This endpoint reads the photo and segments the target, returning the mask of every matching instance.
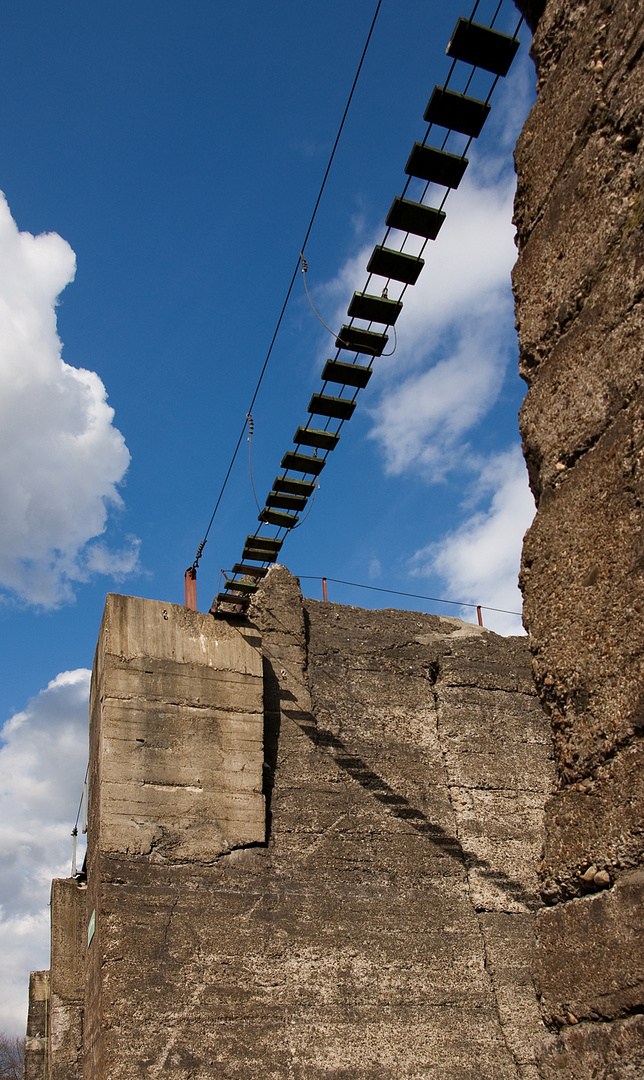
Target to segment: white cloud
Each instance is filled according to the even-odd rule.
[[[487,183],[466,178],[447,203],[447,217],[436,242],[427,245],[424,256],[427,262],[416,285],[405,292],[394,355],[375,360],[376,372],[372,385],[382,387],[380,399],[371,411],[375,422],[370,435],[382,445],[387,473],[421,472],[430,480],[442,480],[448,470],[462,463],[466,433],[486,414],[496,401],[513,348],[510,271],[516,257],[512,211],[515,177],[506,169],[501,173],[494,167]],[[370,244],[346,264],[332,281],[315,290],[315,303],[324,311],[336,309],[330,323],[339,327],[345,316],[347,295],[364,287],[366,266],[371,250]],[[374,277],[368,290],[378,295],[384,282]],[[394,235],[388,242],[392,247],[400,246]],[[394,299],[398,294],[392,285],[389,294]],[[394,345],[392,330],[387,349]]]
[[[69,877],[72,851],[71,831],[76,818],[88,757],[88,698],[90,673],[86,668],[60,674],[26,706],[6,723],[0,733],[0,927],[0,953],[2,957],[2,980],[0,984],[0,1029],[24,1034],[29,971],[49,967],[49,896],[52,877]],[[79,836],[79,862],[82,856]]]
[[[422,355],[435,353],[438,343],[430,335],[441,334],[456,321],[474,321],[481,315],[494,313],[500,316],[506,304],[510,271],[516,257],[512,212],[515,178],[508,172],[491,184],[482,184],[480,179],[469,179],[467,174],[460,187],[446,203],[446,220],[436,241],[427,245],[424,256],[426,264],[416,285],[405,293],[398,348],[420,348]]]
[[[505,609],[511,612],[521,612],[522,599],[517,584],[522,539],[534,516],[534,501],[528,486],[527,474],[519,445],[490,459],[482,467],[477,483],[480,495],[491,494],[488,510],[474,513],[456,530],[417,552],[412,559],[412,573],[419,577],[437,573],[444,581],[446,594],[464,602]],[[520,618],[500,612],[484,611],[484,624],[500,634],[522,633]],[[462,617],[472,621],[471,609],[463,609]]]
[[[436,241],[428,243],[423,254],[426,263],[416,285],[405,290],[394,355],[376,359],[369,391],[378,395],[371,409],[373,424],[370,435],[381,447],[385,472],[415,481],[445,482],[445,500],[461,500],[463,477],[475,477],[470,497],[460,505],[462,526],[416,553],[411,563],[413,574],[439,574],[444,582],[443,595],[468,602],[521,611],[517,581],[522,537],[535,511],[521,455],[516,447],[485,462],[476,451],[476,428],[498,401],[508,365],[516,356],[510,272],[516,258],[512,217],[516,179],[511,168],[510,151],[534,96],[532,62],[525,56],[498,92],[499,98],[488,125],[496,149],[492,154],[473,145],[464,181],[445,203],[446,218]],[[345,321],[347,297],[364,287],[372,245],[383,241],[380,229],[331,281],[313,290],[314,303],[329,324],[338,328]],[[520,617],[485,612],[486,624],[502,633],[521,632]],[[405,252],[418,254],[422,240],[411,237],[405,243]],[[368,292],[379,295],[384,279],[372,278]],[[413,181],[406,198],[417,199],[422,186]],[[393,233],[386,245],[399,249],[403,236]],[[402,288],[391,282],[388,297],[398,299]],[[389,329],[388,351],[395,344],[394,332]],[[456,479],[460,487],[456,496],[448,484]],[[477,508],[487,495],[489,506],[484,512]],[[472,611],[464,609],[463,617],[471,621]],[[506,414],[508,427],[517,421]]]
[[[72,367],[62,360],[55,308],[58,295],[75,276],[75,256],[69,245],[55,233],[37,236],[19,231],[0,192],[0,493],[3,509],[0,525],[0,585],[28,602],[50,607],[72,597],[71,582],[86,580],[92,571],[111,572],[109,558],[87,547],[89,541],[105,532],[109,508],[122,505],[116,486],[124,477],[130,458],[122,435],[112,424],[114,412],[107,404],[105,387],[96,373]],[[112,556],[121,572],[136,565],[137,544]]]
[[[495,146],[504,151],[508,158],[511,156],[530,109],[536,100],[536,76],[535,67],[529,53],[531,37],[530,32],[519,35],[523,43],[513,63],[511,71],[508,77],[500,81],[494,93],[492,111],[485,128],[487,135],[493,138]]]
[[[448,205],[448,216],[436,244],[427,248],[427,264],[416,286],[406,292],[397,349],[387,374],[384,393],[374,411],[374,426],[370,435],[383,446],[386,470],[396,475],[410,469],[432,480],[440,480],[462,460],[467,432],[479,422],[497,400],[511,352],[511,325],[512,311],[509,276],[516,255],[511,217],[514,180],[504,177],[501,183],[484,188],[467,182]]]
[[[465,324],[452,351],[421,374],[412,374],[382,399],[374,413],[376,422],[370,434],[380,442],[385,452],[385,469],[395,475],[413,469],[417,474],[419,467],[429,480],[442,480],[447,472],[460,462],[467,449],[463,437],[491,408],[499,393],[507,360],[507,352],[499,338],[496,320],[480,315],[478,320]]]

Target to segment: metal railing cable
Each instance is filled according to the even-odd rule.
[[[293,574],[300,580],[311,580],[331,582],[347,586],[394,595],[401,596],[461,607],[486,610],[521,617],[521,612],[512,611],[488,605],[462,601],[458,601],[424,595],[406,591],[368,585],[325,576]]]

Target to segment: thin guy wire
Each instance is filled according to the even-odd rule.
[[[83,804],[84,792],[82,792],[78,810],[76,817],[74,828],[77,828]],[[89,762],[86,771],[85,778],[83,783],[83,787],[87,783],[89,771]]]
[[[317,212],[351,103],[382,2],[378,0],[376,8],[345,108],[311,218],[300,251],[304,252]],[[267,354],[249,407],[247,412],[251,412],[258,394],[281,324],[297,275],[300,263],[300,256],[298,258]],[[200,545],[193,566],[196,567],[208,537],[240,447],[246,427],[246,419],[244,423],[203,540]]]
[[[293,575],[302,580],[324,580],[364,589],[381,592],[389,594],[427,600],[438,603],[448,604],[463,607],[478,608],[501,613],[505,613],[521,617],[521,613],[484,605],[479,605],[469,602],[463,602],[416,594],[399,590],[395,590],[346,581],[329,577],[316,576],[312,575]]]

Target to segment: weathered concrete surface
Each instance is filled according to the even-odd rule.
[[[543,1035],[531,975],[534,907],[539,906],[535,868],[542,841],[543,803],[551,782],[550,739],[542,713],[536,706],[524,639],[507,640],[455,620],[395,611],[367,611],[304,600],[308,631],[308,677],[318,738],[326,738],[345,769],[391,816],[398,817],[426,840],[427,850],[414,855],[409,838],[409,863],[425,867],[428,880],[443,880],[442,894],[458,904],[458,927],[469,927],[470,940],[461,939],[473,958],[481,955],[485,973],[479,992],[493,995],[495,1019],[487,1031],[498,1025],[517,1076],[534,1075],[534,1044]],[[460,1035],[476,1046],[481,1029],[472,1012],[463,1005]],[[450,1040],[439,1010],[427,1011],[426,1023],[434,1038]],[[430,1060],[421,1057],[409,1075],[429,1075]],[[471,1063],[472,1075],[485,1075],[485,1053]],[[421,917],[431,926],[437,915],[435,900]],[[442,976],[431,968],[417,976],[431,982]],[[449,1040],[441,1052],[450,1058]],[[458,993],[450,970],[449,981]]]
[[[608,1024],[591,1024],[583,1023],[567,1030],[564,1037],[553,1038],[544,1052],[540,1064],[540,1075],[546,1080],[638,1080],[644,1075],[644,1019],[641,1015],[622,1020],[615,1020]]]
[[[92,694],[92,731],[100,751],[96,764],[101,773],[91,787],[91,812],[99,816],[102,851],[145,854],[154,849],[167,857],[208,859],[235,846],[265,840],[265,817],[262,790],[263,734],[261,655],[253,632],[174,605],[110,594],[107,599],[99,642]]]
[[[51,897],[51,965],[49,1007],[48,1048],[49,1061],[47,1080],[77,1080],[82,1074],[82,1055],[85,978],[85,963],[87,948],[86,923],[86,886],[73,879],[56,879],[52,882]]]
[[[516,148],[518,183],[516,206],[519,254],[514,276],[521,371],[529,387],[521,415],[521,433],[538,514],[524,544],[521,581],[537,686],[552,723],[559,789],[547,803],[542,895],[552,909],[538,913],[538,975],[546,1018],[562,1033],[542,1050],[542,1076],[628,1077],[640,1075],[641,1055],[636,1045],[637,1022],[625,1027],[624,1014],[644,1011],[644,987],[636,967],[641,964],[642,842],[644,579],[642,501],[644,494],[644,383],[642,378],[644,265],[644,158],[642,152],[644,13],[637,0],[547,0],[532,42],[540,92]]]
[[[531,30],[534,31],[539,19],[543,13],[545,5],[545,0],[515,0],[515,5],[521,12]]]
[[[43,1080],[47,1075],[47,1053],[49,1018],[49,970],[45,971],[34,971],[30,972],[28,1008],[24,1065],[24,1080]]]
[[[607,1020],[640,1011],[644,992],[644,911],[641,900],[644,883],[644,869],[620,876],[614,887],[598,895],[584,897],[547,909],[539,917],[536,962],[538,985],[547,1019],[560,1025],[581,1020]],[[559,957],[556,965],[552,961],[553,956]]]
[[[642,720],[642,669],[644,578],[641,543],[642,455],[642,290],[644,286],[644,240],[641,209],[643,170],[639,136],[644,99],[639,56],[644,40],[640,4],[626,2],[611,4],[597,2],[574,11],[576,21],[563,30],[548,6],[532,44],[536,57],[562,50],[555,67],[544,65],[548,74],[516,148],[519,191],[516,212],[520,253],[514,276],[523,374],[530,385],[521,418],[524,448],[539,511],[525,543],[523,563],[524,616],[535,652],[535,674],[555,727],[559,768],[566,779],[580,779],[633,738]]]
[[[84,1071],[88,1079],[111,1076],[117,1059],[124,1075],[132,1075],[127,1036],[144,1015],[169,1017],[155,1008],[168,973],[147,951],[152,944],[164,955],[163,933],[179,898],[179,882],[188,878],[188,889],[198,887],[198,875],[189,875],[190,863],[206,865],[238,846],[264,842],[266,826],[263,784],[263,683],[259,640],[253,628],[230,625],[176,605],[110,594],[107,599],[96,655],[91,692],[87,923],[93,916],[96,929],[87,953]],[[161,907],[149,899],[159,875],[164,884]],[[185,995],[172,983],[174,1010]],[[184,869],[184,879],[172,872],[174,865]],[[128,980],[134,978],[136,993]]]
[[[96,909],[96,933],[87,953],[85,1076],[92,1080],[163,1076],[180,1078],[251,1077],[378,1080],[432,1076],[440,1080],[537,1080],[533,1046],[544,1032],[531,979],[534,911],[539,905],[535,867],[541,845],[540,810],[551,782],[547,724],[530,684],[527,646],[453,620],[402,612],[373,612],[302,600],[298,584],[284,568],[274,567],[253,604],[254,627],[212,620],[214,635],[244,634],[264,668],[263,767],[268,829],[266,840],[203,856],[157,845],[146,852],[132,850],[129,839],[114,851],[113,786],[105,785],[101,801],[94,800],[88,867],[88,915]],[[102,761],[113,737],[105,722],[113,686],[123,685],[113,636],[103,633],[110,660],[97,656],[96,691],[92,754]],[[146,640],[130,650],[139,671],[155,669],[137,659]],[[121,764],[138,752],[135,738],[123,746]],[[150,708],[167,715],[160,695]],[[165,692],[176,700],[169,676]]]
[[[566,786],[547,804],[548,824],[542,867],[542,893],[550,903],[591,892],[609,885],[619,875],[640,865],[644,848],[644,748],[639,739],[596,769],[582,783]]]

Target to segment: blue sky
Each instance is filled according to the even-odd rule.
[[[0,481],[4,510],[0,539],[1,726],[0,765],[0,947],[6,960],[0,998],[0,1027],[21,1028],[28,969],[46,965],[47,881],[64,870],[86,757],[86,685],[106,592],[113,590],[182,603],[184,574],[205,531],[284,300],[376,3],[274,4],[112,0],[109,5],[6,0],[0,55],[2,164],[0,230]],[[417,285],[406,293],[395,355],[381,360],[323,474],[310,517],[285,542],[280,558],[293,572],[520,610],[516,581],[521,537],[533,511],[518,447],[517,413],[524,391],[518,376],[509,275],[514,256],[512,146],[533,99],[534,72],[524,43],[511,72],[495,91],[491,113],[460,188],[446,201],[447,218]],[[354,289],[363,288],[368,253],[383,238],[385,213],[404,184],[404,166],[414,141],[426,134],[422,115],[434,85],[447,77],[446,43],[461,8],[453,4],[384,0],[306,254],[310,294],[326,323],[339,328]],[[334,347],[312,311],[298,277],[254,412],[253,475],[262,503]],[[205,611],[257,521],[245,440],[199,567],[199,605]],[[473,619],[472,611],[329,584],[329,599],[358,605],[411,607]],[[518,632],[519,620],[486,612],[486,625],[503,633]],[[499,27],[514,30],[516,11],[506,0]],[[305,593],[321,598],[320,582],[302,578]],[[496,5],[482,2],[478,15],[486,22]]]

